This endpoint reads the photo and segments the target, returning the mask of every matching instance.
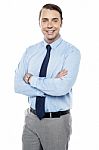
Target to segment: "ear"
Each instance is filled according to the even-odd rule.
[[[60,27],[62,27],[63,21],[61,21]]]
[[[39,19],[39,25],[41,28],[41,19]]]
[[[40,25],[40,19],[39,21],[39,27]]]
[[[41,23],[39,21],[39,26],[41,29]]]

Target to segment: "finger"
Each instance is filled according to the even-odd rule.
[[[69,71],[65,69],[63,70],[61,71],[63,72],[67,72]]]
[[[67,71],[65,72],[66,71],[62,72],[57,76],[61,77],[67,75],[69,73]]]
[[[28,78],[25,74],[24,78],[23,78],[26,83],[28,82]]]
[[[27,78],[31,75],[27,73],[25,74],[26,78]]]
[[[68,71],[66,70],[61,73],[67,75],[68,73]]]
[[[66,70],[62,71],[61,70],[60,74],[67,74],[69,72]]]

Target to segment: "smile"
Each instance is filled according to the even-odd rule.
[[[50,35],[53,34],[55,30],[50,30],[46,32]]]

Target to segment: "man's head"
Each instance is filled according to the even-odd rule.
[[[48,43],[52,43],[53,42],[59,38],[60,34],[59,35],[60,28],[62,25],[62,20],[63,20],[62,16],[62,12],[60,8],[61,7],[56,6],[58,5],[51,4],[47,4],[45,5],[44,5],[40,11],[39,16],[39,22],[43,35],[44,33],[44,38]]]

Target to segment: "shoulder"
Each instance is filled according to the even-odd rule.
[[[42,42],[37,43],[26,48],[26,50],[24,54],[24,57],[28,60],[33,56],[36,54],[37,54],[37,53],[40,49],[42,47],[42,43],[44,42],[40,41]]]
[[[33,45],[32,45],[27,48],[26,49],[27,52],[29,53],[33,52],[32,53],[36,51],[41,47],[42,47],[42,43],[44,43],[42,41],[37,43]]]
[[[77,47],[70,43],[64,40],[61,42],[63,43],[64,51],[68,53],[78,53],[76,54],[81,55],[80,52],[80,51]]]

